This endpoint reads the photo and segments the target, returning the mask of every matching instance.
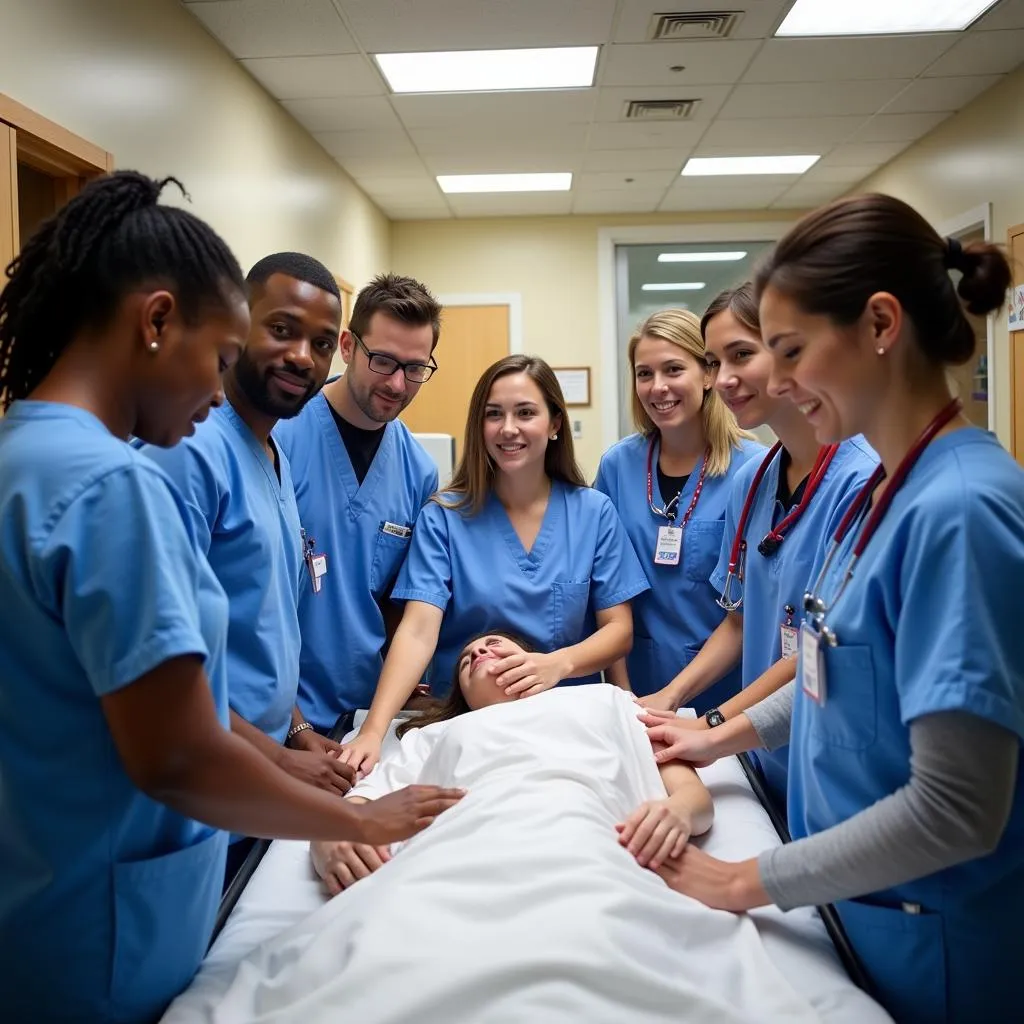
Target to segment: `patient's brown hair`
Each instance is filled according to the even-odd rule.
[[[472,710],[466,701],[459,682],[459,668],[462,658],[462,652],[453,669],[450,690],[446,698],[435,698],[426,703],[422,712],[413,718],[401,723],[396,730],[396,736],[400,739],[410,730],[453,719]],[[480,639],[490,636],[502,637],[516,644],[526,653],[531,653],[535,649],[527,640],[515,633],[504,629],[494,629],[480,632],[469,639],[463,646],[462,651]]]

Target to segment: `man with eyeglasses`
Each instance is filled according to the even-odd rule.
[[[304,531],[306,577],[300,592],[299,615],[302,637],[298,707],[306,723],[326,735],[345,712],[369,707],[381,669],[387,634],[389,593],[406,554],[417,513],[439,484],[435,462],[397,418],[438,368],[432,354],[439,338],[441,306],[424,286],[411,278],[389,274],[376,277],[356,298],[349,327],[341,333],[339,349],[346,373],[329,381],[298,417],[283,423],[276,437],[291,462],[299,513]]]

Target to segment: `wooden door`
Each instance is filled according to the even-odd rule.
[[[20,249],[20,233],[18,217],[18,181],[17,146],[15,130],[0,121],[0,288],[6,280],[1,274]]]
[[[1018,318],[1018,323],[1009,326],[1022,328],[1009,332],[1011,384],[1011,450],[1018,462],[1024,464],[1024,328]],[[1024,285],[1024,223],[1008,229],[1007,250],[1012,262],[1013,278],[1011,301],[1020,286]],[[1016,307],[1019,318],[1023,312],[1019,303]]]
[[[402,420],[413,432],[450,434],[456,439],[456,460],[461,456],[469,401],[477,381],[489,366],[509,353],[509,307],[505,305],[482,306],[446,306],[443,311],[441,333],[435,356],[439,369],[421,388],[419,394],[402,415]]]

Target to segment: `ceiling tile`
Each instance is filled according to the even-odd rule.
[[[496,124],[487,120],[478,120],[451,127],[409,129],[409,133],[420,153],[425,156],[454,155],[475,155],[490,150],[507,151],[519,148],[538,150],[551,149],[581,151],[586,141],[587,124],[532,124],[525,122],[510,124]],[[552,165],[549,170],[559,170]]]
[[[913,79],[954,43],[950,33],[940,35],[843,39],[771,39],[766,42],[743,78],[744,83],[802,82],[891,79],[896,69],[900,78]]]
[[[237,58],[353,53],[358,50],[330,0],[216,0],[212,2],[190,4],[189,9]]]
[[[597,89],[480,93],[445,95],[398,95],[391,98],[395,109],[408,128],[427,128],[457,126],[468,120],[513,121],[550,121],[585,123],[590,120],[597,94]]]
[[[281,100],[381,95],[385,93],[384,83],[372,66],[361,55],[342,55],[248,59],[240,62],[272,95]]]
[[[410,202],[436,199],[441,196],[441,190],[434,179],[424,174],[417,178],[389,178],[374,176],[367,176],[355,178],[361,188],[377,200],[391,199]]]
[[[741,84],[736,86],[720,113],[723,118],[797,117],[801,116],[812,117],[846,115],[869,115],[875,113],[892,100],[908,85],[908,80],[850,81],[809,83]]]
[[[827,165],[823,160],[810,169],[800,180],[799,184],[811,184],[854,185],[865,179],[877,169],[878,164],[866,164],[845,166],[839,165]]]
[[[571,213],[572,203],[572,192],[553,193],[460,194],[447,196],[447,202],[457,217],[477,217],[535,215],[563,215]]]
[[[357,180],[364,177],[370,178],[377,176],[385,178],[419,178],[425,173],[424,163],[418,156],[396,157],[370,157],[353,150],[337,157],[347,173]]]
[[[849,186],[833,183],[808,183],[800,182],[787,191],[773,204],[773,208],[812,208],[825,204],[851,190]]]
[[[724,85],[712,86],[704,85],[697,87],[686,87],[674,88],[645,86],[630,88],[616,88],[604,87],[599,90],[594,116],[599,122],[618,122],[624,119],[626,106],[630,101],[643,100],[670,100],[695,99],[699,101],[693,113],[693,120],[700,122],[710,121],[718,114],[730,91],[730,86]]]
[[[615,150],[591,150],[582,157],[582,170],[587,171],[621,171],[680,170],[685,159],[678,149],[663,149]]]
[[[671,189],[659,207],[661,211],[753,209],[767,208],[787,190],[789,184],[776,182],[769,183],[761,179],[744,178],[741,182],[732,182],[727,185],[717,183],[694,185],[686,182]]]
[[[755,41],[715,41],[715,42],[620,44],[609,46],[602,56],[598,84],[602,86],[625,87],[657,85],[678,88],[694,84],[731,84],[740,78],[761,44]],[[683,67],[683,71],[673,72],[672,67]]]
[[[543,0],[446,0],[442,3],[423,0],[340,0],[339,5],[345,13],[348,23],[368,53],[387,52],[505,48],[599,44],[608,39],[616,4],[614,0],[560,0],[557,4]]]
[[[903,142],[908,143],[917,139],[928,133],[949,116],[949,112],[934,112],[914,114],[880,114],[868,121],[849,141],[854,142]]]
[[[597,123],[590,127],[589,145],[596,149],[664,149],[678,146],[681,160],[700,139],[708,125],[695,123],[675,123],[639,122],[635,123]]]
[[[772,34],[781,22],[790,0],[759,0],[738,5],[735,0],[702,0],[698,3],[670,2],[663,0],[632,0],[623,6],[614,38],[616,43],[640,43],[648,40],[653,16],[669,11],[680,11],[688,8],[705,12],[742,10],[743,13],[729,39],[760,39]],[[709,46],[721,45],[721,40],[706,40]]]
[[[385,128],[401,128],[400,122],[385,97],[363,97],[359,98],[310,99],[286,101],[282,104],[292,116],[313,133],[337,131],[370,130]]]
[[[928,68],[925,73],[927,77],[999,74],[1013,72],[1024,60],[1024,29],[994,32],[970,32],[952,46],[949,51]]]
[[[861,166],[872,165],[877,167],[887,163],[905,149],[908,144],[904,142],[893,142],[871,143],[857,141],[840,145],[830,151],[820,162],[827,166]]]
[[[656,171],[602,172],[586,172],[578,175],[574,182],[574,187],[584,191],[621,190],[625,192],[661,189],[665,189],[672,185],[678,177],[678,169]],[[628,184],[626,178],[633,180]]]
[[[606,190],[590,192],[580,192],[575,195],[571,210],[575,214],[601,214],[655,212],[664,195],[664,190],[658,190],[635,193],[617,190]]]
[[[578,151],[551,146],[546,146],[541,150],[519,147],[501,147],[489,146],[464,153],[441,153],[436,155],[424,154],[423,161],[431,174],[517,173],[548,172],[553,170],[577,172],[582,159]]]
[[[939,111],[958,111],[1002,79],[998,75],[939,78],[923,78],[914,81],[885,108],[885,113],[919,113]]]
[[[766,154],[794,153],[794,146],[806,153],[820,153],[854,134],[865,122],[864,116],[793,118],[774,118],[718,120],[710,126],[701,141],[701,151],[704,146],[725,147],[733,145],[757,146]]]
[[[323,147],[343,163],[350,153],[359,156],[392,157],[415,156],[416,150],[403,132],[371,131],[360,131],[328,132],[313,134]]]
[[[1001,0],[991,11],[977,22],[975,28],[982,30],[999,30],[1024,29],[1024,0]]]
[[[397,201],[389,201],[385,204],[378,204],[384,213],[393,221],[451,219],[453,215],[448,205],[442,200],[436,203],[430,202],[421,202],[410,204]]]

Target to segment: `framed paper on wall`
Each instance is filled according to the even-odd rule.
[[[573,407],[590,406],[590,367],[566,367],[564,368],[552,368],[561,388],[567,407]]]

